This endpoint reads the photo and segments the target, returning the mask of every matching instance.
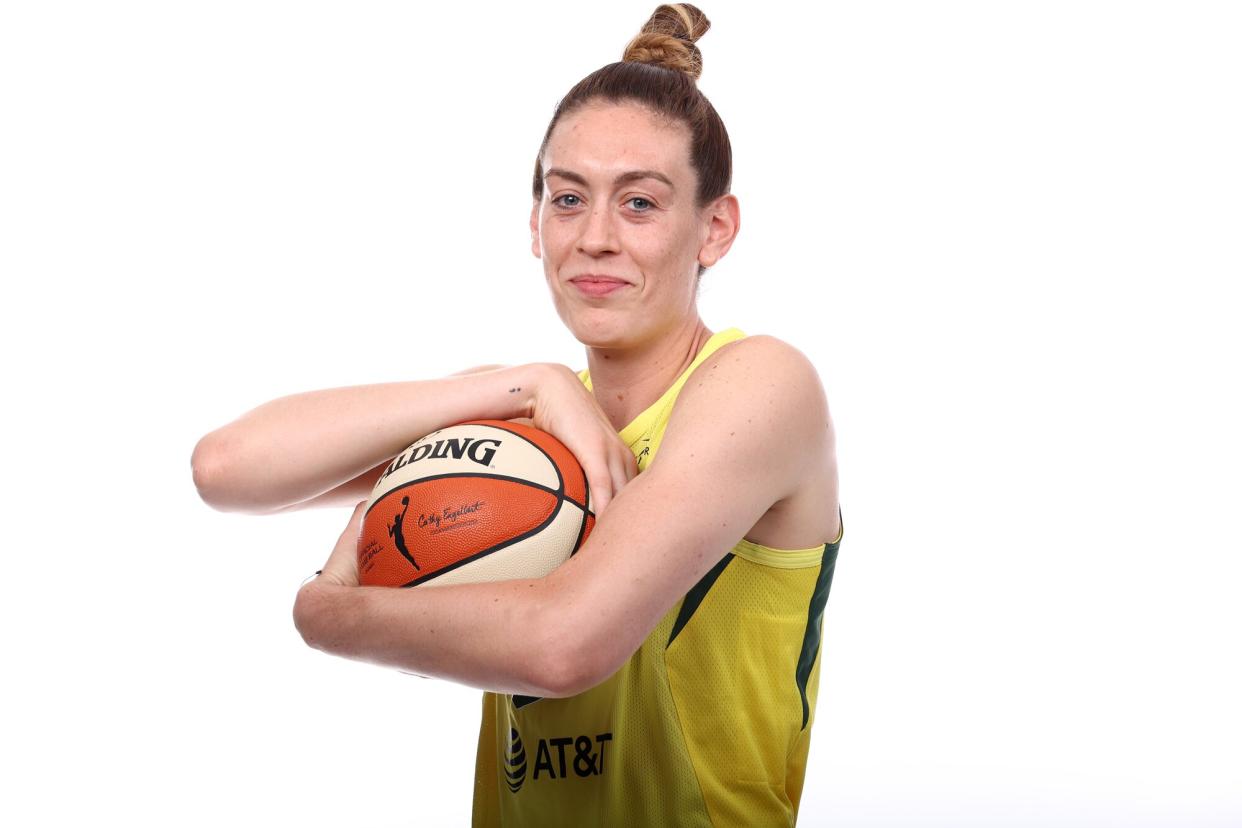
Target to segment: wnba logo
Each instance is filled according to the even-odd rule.
[[[507,785],[512,793],[517,793],[524,781],[527,767],[525,750],[517,730],[511,727],[511,735],[510,746],[505,758],[505,772]]]

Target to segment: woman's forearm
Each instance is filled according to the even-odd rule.
[[[228,511],[272,511],[311,499],[389,460],[415,440],[438,429],[471,419],[511,419],[528,416],[539,364],[527,364],[433,379],[342,387],[294,394],[267,402],[201,438],[192,457],[195,482],[203,499],[215,508]]]
[[[400,589],[385,587],[356,587],[310,582],[300,589],[294,608],[294,622],[308,645],[332,654],[496,692],[558,698],[569,694],[573,685],[567,671],[571,665],[560,655],[573,631],[558,623],[545,578],[513,580]]]

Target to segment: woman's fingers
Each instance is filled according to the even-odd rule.
[[[367,501],[363,500],[357,504],[346,527],[341,534],[319,577],[324,581],[347,586],[357,586],[359,582],[357,559],[357,546]]]
[[[614,493],[620,491],[628,481],[626,477],[626,473],[624,461],[617,454],[611,453],[609,460],[609,465]]]
[[[547,362],[537,381],[531,418],[534,426],[553,434],[577,457],[582,466],[591,490],[593,511],[600,515],[616,495],[638,472],[632,452],[621,440],[598,402],[573,371],[562,365]]]
[[[598,444],[591,450],[585,452],[583,456],[590,458],[590,467],[584,466],[592,494],[594,512],[598,517],[637,471],[633,461],[633,453],[610,431],[602,444]],[[629,472],[629,467],[633,467],[633,473]],[[603,428],[608,428],[605,420]]]
[[[611,500],[612,494],[612,481],[610,472],[606,468],[587,475],[591,496],[590,500],[594,513],[597,517],[601,514]]]

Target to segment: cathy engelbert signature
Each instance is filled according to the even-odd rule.
[[[480,499],[472,503],[461,505],[456,508],[450,507],[444,507],[440,513],[424,514],[420,513],[417,520],[417,525],[421,528],[432,527],[434,531],[444,531],[450,528],[457,528],[452,524],[461,525],[471,525],[477,521],[461,521],[462,517],[481,510],[485,506],[485,502]],[[442,523],[451,525],[442,527]]]

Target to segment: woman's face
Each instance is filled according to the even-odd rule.
[[[683,124],[669,124],[639,105],[600,103],[590,104],[558,121],[543,155],[544,193],[531,214],[532,250],[543,261],[546,280],[559,316],[579,341],[593,347],[632,347],[653,341],[677,327],[697,322],[696,278],[699,262],[710,267],[723,252],[710,239],[719,233],[709,211],[695,210],[696,175],[690,164],[690,132]]]

